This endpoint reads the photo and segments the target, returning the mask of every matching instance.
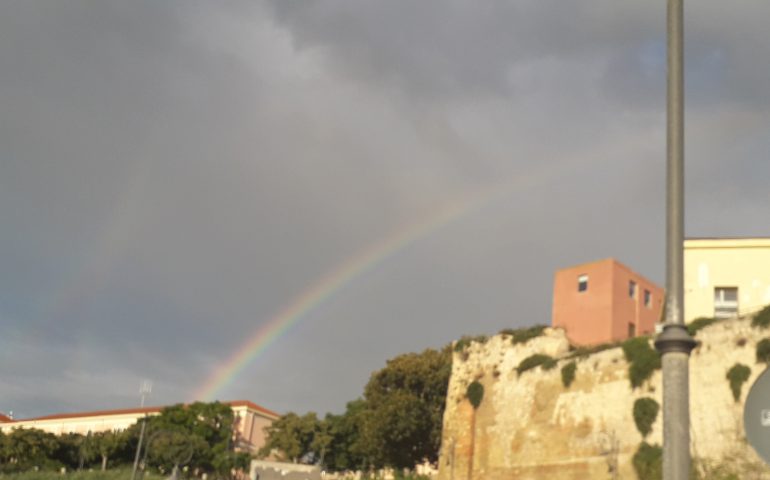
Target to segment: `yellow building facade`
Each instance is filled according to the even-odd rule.
[[[710,317],[725,318],[754,313],[770,303],[770,238],[693,238],[684,241],[684,286],[685,322],[701,317]]]

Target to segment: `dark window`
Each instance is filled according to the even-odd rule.
[[[652,296],[650,291],[645,289],[644,292],[644,305],[649,308],[651,308],[652,300]]]
[[[631,323],[629,323],[628,326],[628,337],[631,338],[635,337],[636,335],[636,329],[635,324]]]
[[[636,293],[637,285],[635,281],[631,280],[629,282],[629,297],[634,298],[636,298]]]
[[[587,290],[588,288],[588,275],[580,275],[578,278],[578,290],[579,292],[583,292]]]

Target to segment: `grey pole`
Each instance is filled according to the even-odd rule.
[[[688,480],[690,471],[689,364],[689,354],[696,344],[684,326],[683,305],[684,180],[684,107],[683,68],[683,0],[668,0],[667,26],[668,38],[668,77],[667,122],[667,200],[666,313],[663,331],[655,341],[655,346],[662,355],[663,383],[663,480]]]

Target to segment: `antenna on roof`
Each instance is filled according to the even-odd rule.
[[[131,480],[135,480],[137,470],[139,463],[139,459],[145,432],[147,415],[145,414],[142,423],[134,461],[132,471]],[[145,397],[152,391],[152,382],[145,378],[141,383],[139,392],[141,396],[141,406],[143,409],[145,402]]]
[[[144,407],[145,401],[145,397],[151,393],[152,389],[152,381],[145,379],[141,383],[139,392],[141,396],[141,407]]]

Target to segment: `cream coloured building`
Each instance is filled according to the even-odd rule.
[[[15,420],[0,414],[0,431],[6,433],[18,428],[34,428],[58,435],[70,433],[86,434],[107,431],[117,431],[127,429],[146,415],[150,416],[160,414],[164,407],[145,407],[140,408],[57,414],[27,419]],[[265,443],[265,437],[264,428],[272,424],[281,415],[251,402],[242,400],[236,401],[224,402],[232,408],[234,415],[234,437],[235,445],[242,451],[257,452]]]
[[[723,318],[752,313],[770,304],[770,238],[691,238],[684,241],[684,289],[685,321],[688,322],[699,317],[716,317]]]

